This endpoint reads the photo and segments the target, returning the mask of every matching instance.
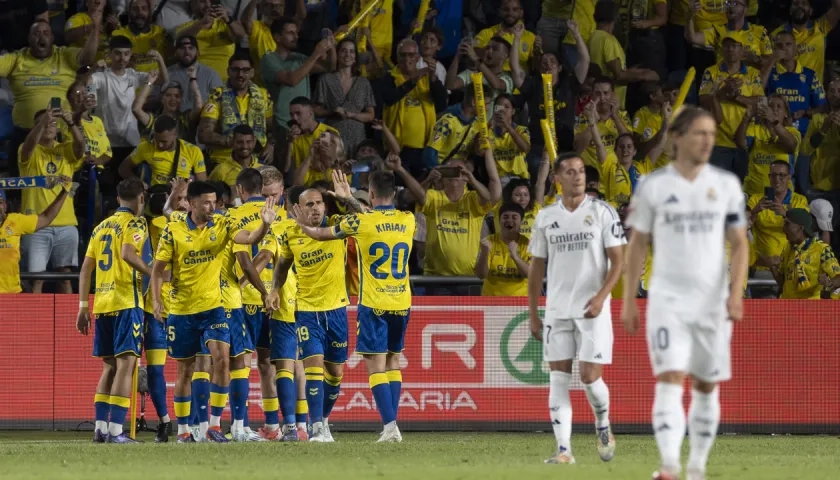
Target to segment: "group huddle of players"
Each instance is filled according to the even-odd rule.
[[[155,441],[167,442],[171,429],[163,370],[166,355],[178,362],[174,401],[178,443],[230,441],[221,429],[221,417],[229,399],[232,419],[230,438],[234,441],[292,441],[333,442],[328,417],[338,397],[348,350],[346,273],[347,237],[355,237],[360,273],[356,351],[365,358],[372,392],[384,426],[378,442],[402,441],[396,420],[402,380],[399,365],[411,302],[407,264],[415,228],[414,215],[394,209],[395,183],[393,172],[375,171],[369,177],[370,208],[362,206],[353,196],[345,175],[337,171],[333,175],[334,195],[347,214],[326,217],[324,200],[319,190],[296,187],[270,195],[262,181],[272,170],[244,169],[238,176],[235,188],[242,205],[228,209],[215,186],[207,182],[175,181],[162,213],[147,224],[144,183],[132,178],[118,185],[120,208],[93,231],[80,274],[80,306],[76,327],[87,335],[90,323],[87,293],[95,270],[94,355],[105,362],[95,397],[95,443],[134,443],[122,429],[130,403],[134,365],[144,348],[146,352],[149,392],[161,421]],[[265,425],[256,433],[248,427],[247,404],[252,353],[258,354]],[[154,252],[152,265],[143,258],[144,248]],[[144,278],[150,280],[144,297]]]

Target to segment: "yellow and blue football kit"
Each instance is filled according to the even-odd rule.
[[[0,225],[0,294],[9,293],[18,293],[22,292],[20,281],[20,261],[21,257],[20,242],[21,236],[31,234],[36,231],[38,215],[34,214],[29,215],[14,213],[9,213]]]
[[[491,246],[487,261],[489,268],[487,276],[483,282],[481,296],[503,296],[520,297],[527,296],[527,276],[522,274],[510,253],[508,244],[503,241],[500,233],[488,236]],[[530,262],[531,255],[528,251],[528,238],[520,234],[516,241],[518,254],[523,261]]]
[[[164,370],[167,350],[166,331],[164,322],[158,321],[154,318],[154,304],[151,290],[146,283],[148,279],[144,278],[144,344],[143,348],[145,353],[149,395],[160,419],[168,415],[167,394],[166,382]],[[165,216],[158,216],[147,222],[148,230],[147,240],[144,244],[143,255],[143,261],[151,264],[162,232],[168,221]],[[171,285],[169,281],[163,281],[161,288],[161,297],[163,305],[162,315],[166,318],[171,290]],[[171,269],[167,268],[166,272],[171,273]]]
[[[170,309],[167,321],[167,337],[170,357],[177,359],[187,359],[201,353],[202,345],[212,340],[230,345],[230,329],[223,310],[220,285],[216,279],[220,279],[222,265],[220,257],[232,237],[228,220],[220,215],[214,215],[203,228],[198,228],[189,216],[182,222],[170,222],[163,230],[155,257],[156,261],[171,264],[172,270]]]
[[[96,266],[95,277],[95,291],[93,313],[95,317],[94,356],[106,358],[128,354],[140,356],[142,345],[143,311],[142,282],[141,274],[121,258],[122,247],[127,244],[133,247],[137,255],[141,255],[147,234],[146,221],[127,208],[119,208],[114,214],[106,219],[94,229],[85,256],[93,260]]]
[[[699,96],[712,95],[731,77],[742,82],[737,92],[738,95],[747,97],[764,96],[764,91],[760,71],[741,62],[739,69],[735,71],[729,71],[725,63],[720,63],[707,68],[704,73],[699,91]],[[742,119],[746,113],[746,107],[734,101],[720,101],[720,107],[723,118],[718,127],[715,145],[721,147],[738,148],[734,141],[734,135]]]

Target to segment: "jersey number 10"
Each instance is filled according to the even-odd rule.
[[[402,242],[395,244],[392,251],[389,245],[383,242],[375,242],[370,246],[368,254],[372,257],[377,257],[370,265],[370,273],[376,280],[384,280],[388,278],[390,274],[381,272],[378,270],[390,260],[391,269],[390,276],[395,279],[400,280],[404,279],[408,274],[407,266],[409,254],[409,245]]]

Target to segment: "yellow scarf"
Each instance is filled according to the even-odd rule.
[[[422,108],[426,123],[425,136],[423,143],[426,144],[430,139],[437,119],[434,104],[430,97],[430,84],[428,76],[425,75],[417,81],[416,86],[410,93],[406,95],[396,104],[385,107],[383,112],[384,122],[396,139],[399,144],[403,145],[401,136],[403,122],[407,120],[404,116],[407,109],[407,102],[410,95],[419,100]],[[391,70],[397,88],[408,80],[404,76],[397,67],[395,68]]]
[[[244,119],[239,111],[236,95],[236,92],[229,87],[224,87],[219,98],[221,111],[221,119],[222,124],[221,133],[225,135],[230,135],[235,127],[241,124],[246,124],[252,127],[256,138],[261,146],[265,146],[267,141],[266,128],[266,115],[267,101],[260,88],[252,83],[248,89],[249,99],[248,110]]]

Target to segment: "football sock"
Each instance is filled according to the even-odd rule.
[[[123,426],[130,404],[130,399],[126,397],[111,395],[109,400],[110,406],[110,416],[108,429],[110,435],[117,436],[123,433]]]
[[[394,370],[385,371],[389,381],[392,399],[392,403],[395,419],[397,418],[399,406],[402,384],[402,377],[401,370],[398,369]]]
[[[296,388],[294,380],[294,375],[293,371],[280,369],[278,370],[275,378],[279,401],[279,406],[283,416],[283,424],[287,425],[295,423],[296,413]],[[264,410],[265,408],[265,400],[264,402]]]
[[[149,395],[159,418],[163,421],[169,421],[166,394],[166,384],[164,372],[164,368],[166,357],[166,350],[159,349],[157,350],[147,350],[145,354],[147,363],[146,369]]]
[[[653,405],[653,417],[652,422],[655,438],[660,452],[662,468],[671,474],[678,475],[681,469],[680,462],[681,447],[685,436],[686,424],[686,418],[682,399],[684,386],[670,383],[658,382],[655,388],[655,397]]]
[[[222,386],[215,383],[210,383],[210,412],[209,427],[220,427],[221,421],[221,417],[227,404],[228,400],[229,386]]]
[[[322,367],[305,367],[306,387],[306,395],[311,423],[316,423],[321,422],[323,416],[324,396],[324,371]]]
[[[328,418],[340,394],[340,385],[342,380],[342,376],[336,377],[332,376],[329,372],[325,371],[324,374],[324,394],[325,396],[323,417]]]
[[[246,405],[248,398],[250,368],[245,367],[230,371],[231,379],[229,388],[230,394],[231,415],[234,423],[234,428],[239,429],[244,428],[243,421],[246,415]],[[213,394],[211,392],[211,405],[213,401],[212,398]],[[211,415],[216,415],[216,413],[211,412]],[[221,416],[220,412],[217,416]]]
[[[189,429],[191,417],[190,415],[192,398],[188,396],[175,396],[174,401],[174,409],[178,425],[178,434],[180,435],[191,432]]]
[[[110,410],[110,394],[96,393],[94,398],[95,416],[95,430],[99,430],[103,435],[108,433],[108,425]]]
[[[688,413],[688,425],[690,449],[689,458],[687,466],[689,470],[705,471],[706,464],[716,436],[720,420],[719,388],[715,388],[713,392],[707,394],[696,390],[692,390],[692,399]]]
[[[570,400],[569,389],[572,376],[568,373],[557,371],[550,371],[549,401],[550,417],[557,444],[559,449],[564,449],[568,452],[571,452],[572,411],[572,406]]]
[[[595,423],[596,429],[601,429],[609,427],[609,405],[610,399],[609,394],[609,390],[602,378],[598,378],[595,382],[584,386],[586,394],[595,417]]]
[[[208,422],[208,403],[210,395],[210,374],[207,372],[194,372],[191,385],[192,399],[193,403],[191,407],[192,417],[188,425],[195,426]]]
[[[308,415],[309,411],[308,402],[306,399],[300,399],[296,401],[295,413],[296,423],[298,427],[306,429],[308,422]]]
[[[394,422],[396,417],[392,403],[392,395],[388,376],[384,373],[380,372],[369,375],[369,383],[376,405],[384,425]]]

